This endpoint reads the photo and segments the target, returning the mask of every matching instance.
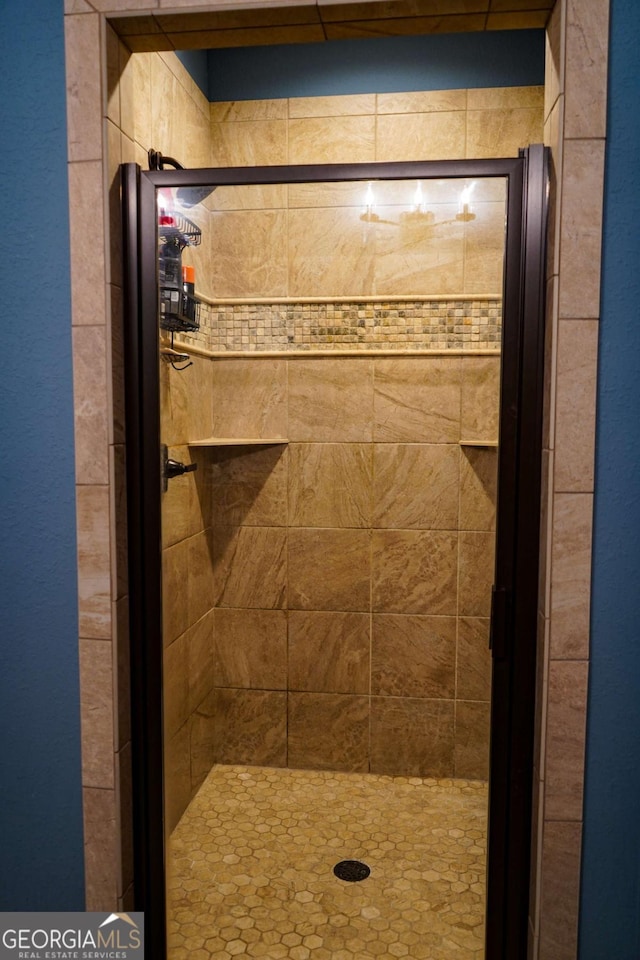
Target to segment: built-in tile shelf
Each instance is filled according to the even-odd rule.
[[[188,442],[188,447],[209,447],[232,446],[264,446],[283,445],[288,444],[288,440],[283,438],[266,438],[262,439],[250,438],[221,438],[214,437],[201,440]]]
[[[498,446],[498,440],[460,440],[459,443],[460,446],[474,447],[497,448]]]

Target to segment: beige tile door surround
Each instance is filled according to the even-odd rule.
[[[588,622],[599,287],[598,283],[605,132],[608,0],[557,0],[551,18],[539,2],[536,24],[515,22],[519,14],[496,13],[492,27],[546,26],[545,141],[551,146],[554,164],[548,290],[547,385],[542,526],[543,540],[540,603],[540,644],[530,949],[531,960],[572,960],[576,956],[588,643]],[[152,86],[142,70],[143,97],[134,108],[131,70],[138,72],[114,27],[137,49],[167,50],[167,4],[133,0],[65,0],[66,23],[72,283],[80,595],[83,765],[87,899],[89,910],[131,906],[130,781],[131,753],[127,691],[127,589],[123,486],[124,442],[120,330],[121,280],[118,245],[111,247],[110,236],[118,236],[115,172],[120,159],[145,161],[135,125],[150,122]],[[209,127],[210,119],[192,86],[166,54],[157,53],[154,70],[168,69],[170,86],[187,92],[190,129]],[[181,13],[219,15],[218,4],[175,2]],[[581,281],[586,271],[593,279],[587,289]]]

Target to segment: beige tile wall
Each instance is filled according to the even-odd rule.
[[[128,625],[122,311],[122,269],[120,235],[119,163],[134,160],[146,167],[146,151],[152,146],[167,154],[178,153],[187,163],[206,164],[209,157],[209,104],[174,56],[153,53],[133,58],[101,16],[87,7],[86,12],[72,12],[66,17],[69,177],[71,204],[72,294],[79,575],[83,780],[85,795],[86,908],[97,910],[131,906],[133,871],[131,851],[131,758],[128,679]],[[194,150],[185,157],[187,141]]]
[[[117,195],[111,187],[118,136],[107,118],[119,123],[120,100],[118,42],[99,10],[106,9],[103,1],[66,0],[70,180],[75,187],[70,213],[72,236],[73,325],[97,326],[105,341],[105,365],[83,382],[75,375],[78,456],[83,460],[83,444],[90,432],[83,428],[84,405],[103,411],[107,426],[108,472],[103,452],[96,455],[103,464],[97,483],[86,484],[79,472],[78,498],[80,551],[79,575],[83,625],[90,652],[105,642],[112,654],[114,684],[112,715],[119,719],[110,749],[103,740],[98,787],[85,780],[85,837],[88,908],[100,909],[130,908],[132,871],[126,853],[126,803],[118,810],[115,793],[126,781],[128,714],[126,679],[126,636],[127,604],[121,531],[122,509],[121,483],[115,467],[123,458],[122,348],[117,325],[111,330],[111,316],[119,317],[121,290],[111,277],[118,277],[118,243],[109,247],[109,236],[119,236],[117,225],[109,222]],[[539,778],[535,799],[530,956],[561,957],[575,957],[577,900],[581,825],[579,820],[544,820],[544,799],[550,633],[557,610],[551,604],[551,556],[554,546],[553,499],[557,464],[563,455],[556,414],[564,389],[565,365],[558,362],[558,324],[566,330],[594,330],[598,311],[573,308],[563,272],[576,276],[566,256],[579,256],[584,243],[590,250],[586,273],[599,275],[598,241],[576,214],[564,221],[566,243],[560,260],[562,206],[557,202],[551,233],[550,333],[548,337],[547,422],[550,431],[544,463],[547,495],[543,512],[540,636],[537,767]],[[557,197],[563,186],[562,139],[593,141],[590,148],[599,148],[604,136],[608,0],[594,0],[587,4],[558,0],[556,11],[548,26],[548,65],[545,112],[547,141],[553,145]],[[123,16],[113,22],[137,50],[167,49],[173,44],[162,30],[156,3],[143,0],[111,0]],[[593,419],[593,362],[582,368],[582,388],[565,401],[565,436],[590,435]],[[457,24],[464,29],[546,26],[547,10],[491,13],[482,24]],[[268,42],[274,35],[270,27],[239,31],[233,22],[232,42]],[[413,17],[412,31],[442,29],[441,18]],[[83,737],[88,751],[92,696],[83,694]],[[603,192],[598,177],[581,200],[598,204]],[[242,15],[257,23],[262,15],[272,25],[273,13],[253,8]],[[346,29],[381,30],[380,23],[362,22]],[[387,20],[383,28],[392,33],[407,21]],[[388,17],[392,4],[368,4]],[[564,288],[564,315],[558,316],[560,287]],[[203,43],[210,45],[220,34],[200,34]],[[588,504],[592,490],[557,491],[585,496]],[[569,425],[586,422],[586,432]],[[567,447],[575,458],[581,448]],[[124,145],[130,150],[133,139],[129,135]],[[172,29],[182,29],[177,17]]]
[[[546,367],[547,388],[544,427],[542,546],[539,610],[539,660],[529,960],[576,960],[589,647],[589,617],[595,416],[604,150],[605,143],[608,0],[557,0],[547,31],[547,67],[545,89],[545,142],[552,150],[551,216],[548,273]]]
[[[460,437],[490,440],[496,438],[499,357],[398,358],[229,359],[213,362],[213,434],[228,437],[288,436],[290,445],[211,451],[214,609],[214,686],[211,701],[215,761],[432,776],[486,778],[488,757],[489,683],[488,617],[494,534],[496,450],[459,446]]]

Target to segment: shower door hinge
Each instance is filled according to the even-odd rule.
[[[508,624],[511,595],[511,591],[505,587],[500,587],[493,585],[492,590],[490,631],[489,646],[495,659],[503,659],[507,653],[507,646],[506,639]]]

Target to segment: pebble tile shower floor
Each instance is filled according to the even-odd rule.
[[[397,960],[483,960],[486,841],[487,785],[477,781],[441,780],[238,766],[215,766],[171,836],[168,873],[169,960],[227,960],[238,957],[302,960]],[[333,867],[343,859],[361,860],[371,868],[370,876],[360,882],[345,882],[333,875]]]

